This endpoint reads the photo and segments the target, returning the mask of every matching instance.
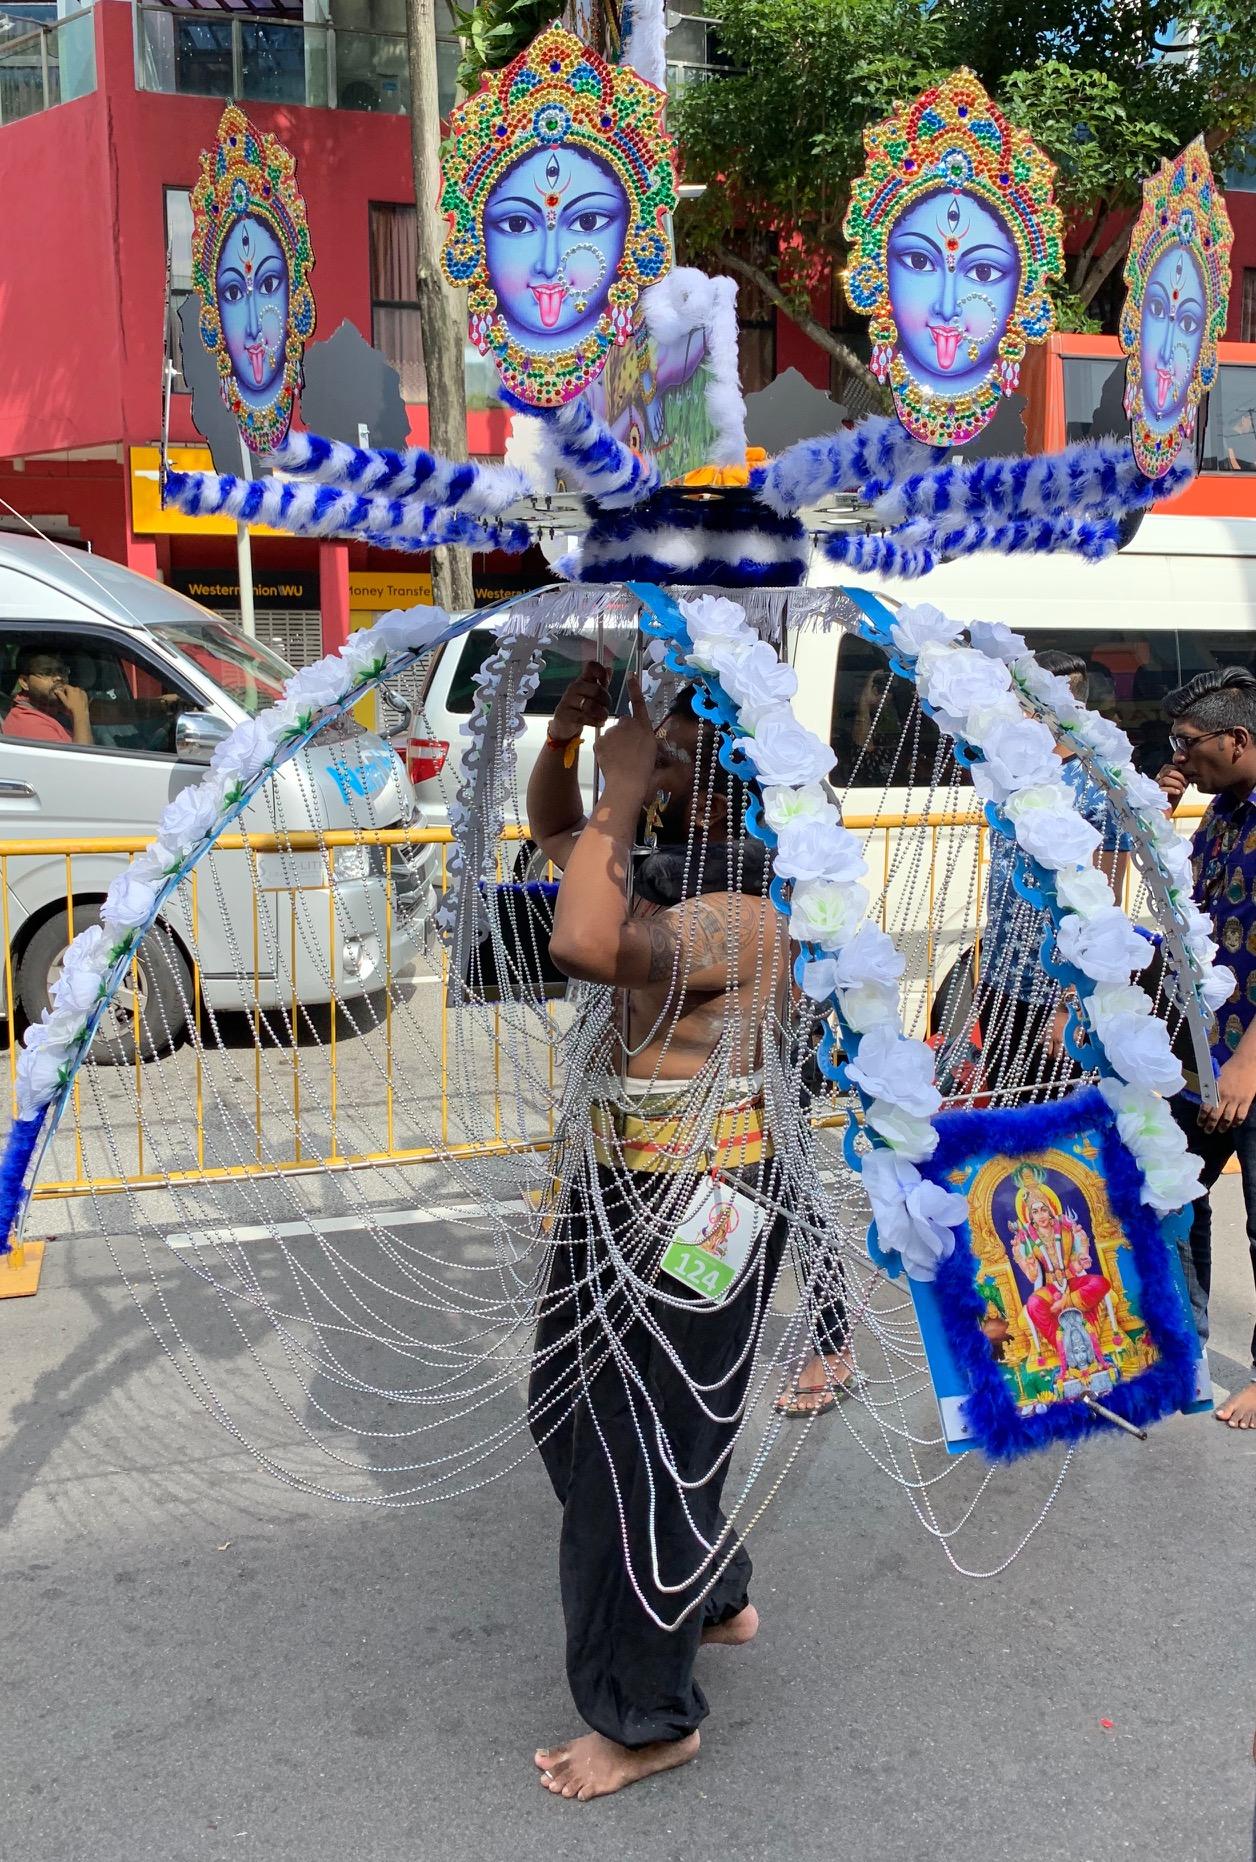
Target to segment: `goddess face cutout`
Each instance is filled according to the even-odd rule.
[[[238,389],[246,404],[261,407],[272,401],[284,365],[290,289],[288,265],[279,242],[263,220],[246,214],[230,229],[223,243],[216,270],[215,291],[224,340]]]
[[[1142,411],[1151,429],[1169,427],[1181,417],[1202,350],[1208,311],[1203,277],[1194,255],[1186,244],[1164,250],[1146,280],[1139,330]]]
[[[981,382],[997,359],[998,347],[1017,301],[1021,277],[1020,255],[1005,221],[973,195],[962,191],[937,191],[905,210],[892,227],[887,244],[888,298],[904,360],[921,384],[951,396]]]
[[[1126,356],[1125,410],[1130,420],[1131,442],[1138,467],[1150,479],[1163,479],[1195,437],[1200,402],[1217,378],[1219,342],[1224,335],[1229,305],[1232,231],[1222,196],[1214,180],[1203,140],[1199,138],[1144,182],[1142,210],[1132,232],[1124,272],[1127,293],[1119,323],[1120,342]]]
[[[309,278],[314,261],[304,201],[297,185],[295,159],[272,134],[257,132],[235,104],[223,111],[215,144],[201,154],[199,177],[193,191],[192,281],[200,304],[200,335],[217,368],[222,397],[239,424],[242,440],[251,453],[264,455],[279,445],[288,432],[302,378],[303,352],[315,329],[315,306]]]
[[[629,222],[629,206],[622,186],[609,165],[592,154],[574,147],[537,148],[510,168],[490,192],[484,209],[484,241],[488,277],[510,332],[528,349],[565,347],[591,333],[607,307],[609,290],[621,264]]]

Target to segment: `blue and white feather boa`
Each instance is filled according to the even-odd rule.
[[[943,457],[942,453],[915,440],[894,417],[870,416],[855,427],[794,444],[751,476],[751,484],[767,507],[781,515],[792,514],[838,491],[855,491],[869,504],[896,484],[906,473],[919,474],[926,465]]]
[[[573,581],[598,584],[632,582],[724,587],[799,586],[806,576],[809,553],[808,539],[799,519],[770,512],[747,490],[725,490],[706,495],[667,488],[636,508],[596,515],[577,548],[557,564],[558,572]]]
[[[500,550],[518,555],[531,546],[531,534],[527,524],[494,522],[477,516],[459,505],[445,506],[428,502],[423,492],[403,498],[346,490],[314,480],[309,482],[271,477],[254,481],[228,474],[167,472],[163,486],[163,503],[191,515],[227,515],[246,525],[260,525],[291,534],[324,538],[349,538],[400,551],[423,551],[442,544],[456,544],[478,551]]]
[[[1076,516],[1098,512],[1106,517],[1131,512],[1178,493],[1194,476],[1193,465],[1179,461],[1161,480],[1149,480],[1138,466],[1129,441],[1099,440],[1078,442],[1053,455],[949,461],[931,470],[902,478],[873,502],[874,515],[893,528],[911,519],[951,518],[957,526],[967,520]]]
[[[512,466],[471,462],[455,463],[419,446],[402,450],[360,448],[305,432],[292,431],[270,457],[275,469],[286,477],[308,479],[362,494],[387,492],[391,499],[407,498],[420,491],[422,504],[437,510],[458,510],[475,517],[497,518],[532,489],[524,474]]]

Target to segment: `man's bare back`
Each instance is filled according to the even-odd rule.
[[[645,983],[621,993],[627,1004],[627,1032],[631,1055],[628,1070],[633,1078],[692,1079],[728,1034],[734,1046],[729,1070],[734,1077],[747,1075],[762,1063],[762,1022],[775,1011],[782,1012],[787,982],[787,952],[779,916],[767,899],[715,892],[668,908],[637,901],[632,909],[634,919],[647,921],[650,941],[649,975]],[[689,976],[723,968],[726,974],[719,987],[687,987]]]

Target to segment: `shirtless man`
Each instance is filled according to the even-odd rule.
[[[666,1591],[653,1589],[646,1539],[652,1534],[664,1585],[701,1565],[701,1545],[718,1542],[724,1525],[718,1505],[732,1425],[711,1420],[674,1365],[715,1393],[708,1407],[734,1417],[743,1398],[752,1345],[780,1259],[782,1224],[770,1224],[763,1239],[767,1271],[717,1307],[684,1299],[658,1302],[649,1325],[623,1323],[623,1349],[657,1404],[676,1470],[661,1469],[635,1430],[620,1368],[587,1364],[571,1337],[588,1318],[580,1289],[600,1267],[593,1231],[575,1218],[572,1243],[556,1250],[532,1384],[534,1432],[564,1512],[560,1561],[569,1679],[578,1710],[594,1731],[534,1755],[543,1786],[559,1796],[588,1800],[694,1758],[707,1703],[692,1674],[700,1642],[747,1643],[759,1621],[745,1591],[751,1565],[741,1545],[694,1581]],[[745,894],[728,888],[729,855],[745,856],[736,783],[712,768],[716,734],[682,703],[655,732],[635,681],[629,682],[633,711],[602,734],[596,751],[603,787],[590,819],[584,820],[574,740],[608,720],[609,669],[594,663],[564,693],[527,790],[530,831],[561,873],[550,952],[565,974],[622,990],[631,1063],[627,1083],[692,1080],[723,1041],[729,1057],[722,1117],[740,1116],[765,1170],[771,1155],[754,1078],[765,1017],[783,1008],[788,987],[788,940],[782,921],[759,888]],[[705,839],[707,893],[669,904],[629,902],[629,874],[647,803],[665,793],[659,840],[676,850],[679,871],[693,831],[693,866]],[[673,1630],[664,1630],[646,1613],[625,1569],[619,1503],[609,1464],[621,1478],[625,1526],[658,1615],[673,1622],[690,1599],[697,1607]],[[661,1181],[630,1166],[619,1176],[599,1170],[608,1202],[635,1180],[644,1196]],[[559,1427],[552,1420],[563,1387],[583,1391]],[[681,1495],[674,1473],[694,1481]],[[697,1601],[722,1562],[711,1594]],[[664,1332],[674,1357],[658,1345]]]

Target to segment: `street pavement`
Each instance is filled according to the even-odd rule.
[[[834,1416],[815,1426],[752,1542],[763,1631],[752,1649],[703,1651],[700,1675],[713,1703],[696,1764],[584,1807],[552,1799],[533,1781],[533,1747],[577,1729],[564,1685],[554,1503],[533,1459],[502,1482],[433,1507],[338,1505],[275,1481],[200,1407],[124,1286],[104,1241],[83,1228],[50,1244],[39,1296],[0,1304],[0,1510],[3,1582],[0,1856],[28,1862],[548,1862],[829,1862],[1000,1862],[1043,1855],[1053,1862],[1230,1862],[1251,1855],[1256,1435],[1236,1436],[1207,1418],[1180,1418],[1155,1428],[1148,1444],[1108,1439],[1079,1454],[1041,1528],[1005,1574],[982,1582],[958,1577],[865,1449],[876,1439]],[[1226,1387],[1242,1376],[1254,1305],[1235,1178],[1218,1188],[1214,1377]],[[1000,1565],[1035,1518],[1059,1464],[1048,1458],[997,1473],[956,1553],[974,1568]],[[276,1405],[251,1417],[259,1439],[300,1466],[296,1427]],[[140,1304],[159,1322],[162,1263]],[[213,1374],[229,1390],[238,1364],[223,1352]],[[131,1268],[140,1244],[121,1235],[114,1251]],[[179,1314],[195,1313],[199,1288],[182,1287]]]

